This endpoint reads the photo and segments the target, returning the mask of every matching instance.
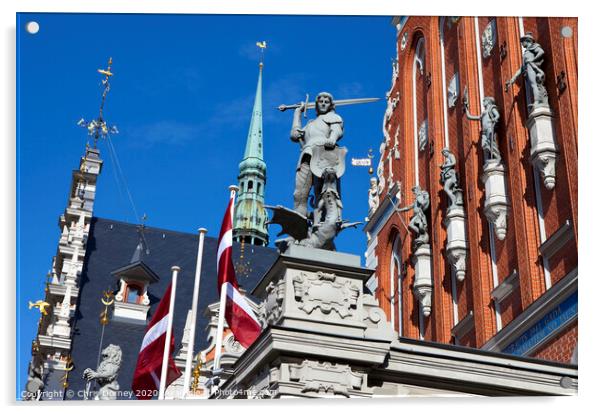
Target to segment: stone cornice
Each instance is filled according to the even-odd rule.
[[[455,347],[419,341],[403,340],[391,343],[384,341],[372,341],[271,327],[264,331],[260,337],[239,359],[232,368],[234,374],[220,387],[225,393],[245,386],[260,369],[271,361],[281,358],[298,356],[304,359],[335,362],[340,360],[359,368],[371,375],[385,380],[402,379],[405,383],[486,395],[576,395],[578,370],[567,365],[482,351],[469,348]],[[284,389],[288,383],[283,383]]]

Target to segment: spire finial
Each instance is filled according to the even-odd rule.
[[[267,42],[265,41],[259,41],[255,43],[260,49],[261,53],[259,66],[261,70],[262,69],[264,64],[263,62],[264,60],[264,51],[267,47]]]
[[[110,90],[110,77],[114,76],[111,71],[112,59],[110,56],[107,69],[97,69],[97,72],[105,76],[101,83],[103,89],[99,111],[99,115],[98,118],[88,122],[83,118],[80,119],[77,124],[82,127],[87,128],[89,136],[94,136],[94,148],[97,147],[98,138],[106,138],[109,133],[118,134],[117,126],[108,127],[103,117],[103,110],[107,95]]]

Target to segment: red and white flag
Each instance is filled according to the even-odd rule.
[[[233,224],[232,220],[234,211],[234,191],[232,194],[222,224],[218,241],[217,261],[218,277],[218,293],[221,293],[222,285],[226,285],[226,295],[225,318],[235,338],[243,347],[248,348],[257,338],[261,332],[261,324],[257,319],[252,309],[244,297],[240,294],[232,260],[232,232]]]
[[[135,395],[138,399],[147,400],[157,395],[160,385],[162,366],[169,316],[170,300],[172,285],[170,284],[161,300],[155,313],[146,331],[139,354],[132,384],[132,389]],[[178,378],[181,374],[180,370],[178,369],[172,356],[175,346],[175,341],[172,333],[170,344],[166,387]]]

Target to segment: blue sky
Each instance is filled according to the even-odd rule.
[[[76,168],[85,146],[86,132],[75,124],[82,117],[89,119],[97,116],[100,97],[100,76],[95,69],[104,68],[110,55],[113,59],[112,87],[105,108],[105,119],[119,127],[120,133],[112,138],[139,214],[147,213],[149,226],[194,233],[198,227],[208,227],[210,236],[217,236],[228,195],[227,186],[235,183],[247,135],[258,72],[258,52],[255,41],[267,40],[263,85],[264,109],[264,154],[267,166],[266,203],[291,206],[298,147],[288,139],[293,113],[281,113],[274,108],[283,103],[295,103],[326,89],[337,98],[383,97],[391,82],[391,59],[395,57],[395,30],[388,17],[176,15],[22,14],[17,16],[17,198],[18,228],[17,275],[17,388],[22,389],[39,313],[27,310],[27,301],[42,299],[45,279],[60,236],[57,223],[67,201],[72,168]],[[350,157],[364,157],[370,147],[378,155],[383,114],[386,106],[384,99],[374,104],[341,107],[338,111],[345,121],[345,134],[340,144],[348,147],[348,165],[342,184],[344,218],[360,222],[367,214],[368,169],[350,167]],[[106,144],[99,144],[105,165],[98,182],[95,216],[132,222],[136,220],[117,184]],[[366,239],[360,229],[345,231],[337,240],[337,250],[363,255]],[[41,30],[32,36],[23,29],[27,21],[37,20]],[[279,228],[271,228],[270,237],[273,241]]]

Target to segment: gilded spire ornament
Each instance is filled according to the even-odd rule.
[[[101,299],[102,304],[106,307],[104,309],[101,313],[100,316],[100,324],[104,326],[103,327],[109,323],[109,308],[114,302],[114,294],[110,291],[108,290],[103,292],[103,296]]]
[[[98,73],[105,76],[101,83],[103,89],[98,118],[87,122],[83,117],[78,121],[77,125],[86,128],[88,131],[88,135],[93,137],[94,141],[94,148],[97,148],[97,143],[100,138],[106,138],[109,133],[117,135],[118,131],[116,125],[108,126],[104,118],[103,111],[107,95],[110,90],[110,79],[114,74],[111,72],[112,58],[109,58],[107,69],[97,69]]]
[[[69,372],[73,370],[74,368],[73,362],[71,357],[70,355],[66,357],[65,362],[65,370],[64,368],[65,373],[61,379],[63,381],[62,385],[64,389],[68,388],[69,385],[68,380]]]
[[[42,300],[36,300],[38,301],[34,302],[29,301],[29,309],[36,308],[38,309],[41,314],[45,316],[48,315],[47,309],[50,305],[51,304],[47,302]]]

